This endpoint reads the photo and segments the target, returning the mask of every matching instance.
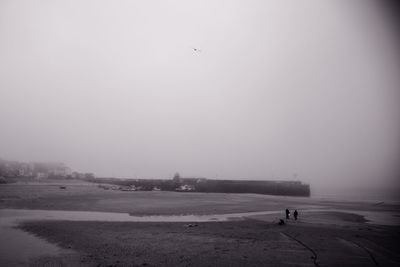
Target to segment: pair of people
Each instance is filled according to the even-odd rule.
[[[290,213],[289,209],[286,209],[286,219],[290,219]],[[294,212],[294,217],[296,221],[298,217],[298,212],[296,209]]]

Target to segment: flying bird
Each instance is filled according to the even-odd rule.
[[[199,48],[192,47],[193,51],[197,52],[201,52],[203,50],[197,49]]]

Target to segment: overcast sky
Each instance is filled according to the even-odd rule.
[[[56,1],[0,0],[0,158],[26,161],[61,161],[78,171],[93,172],[99,176],[158,178],[170,178],[177,170],[183,176],[198,176],[223,179],[292,179],[296,176],[319,190],[342,188],[399,188],[400,184],[400,90],[399,59],[395,34],[381,7],[371,1],[266,1],[262,0],[188,1],[145,0],[141,1]]]

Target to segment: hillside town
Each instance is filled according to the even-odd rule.
[[[63,163],[59,162],[29,162],[12,161],[0,159],[0,177],[5,178],[19,178],[42,179],[87,179],[94,178],[94,173],[84,173],[73,171],[67,166]]]

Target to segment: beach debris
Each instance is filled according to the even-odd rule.
[[[61,186],[58,188],[62,189],[66,189],[66,186]]]
[[[197,224],[185,224],[184,227],[196,227],[199,225]]]

